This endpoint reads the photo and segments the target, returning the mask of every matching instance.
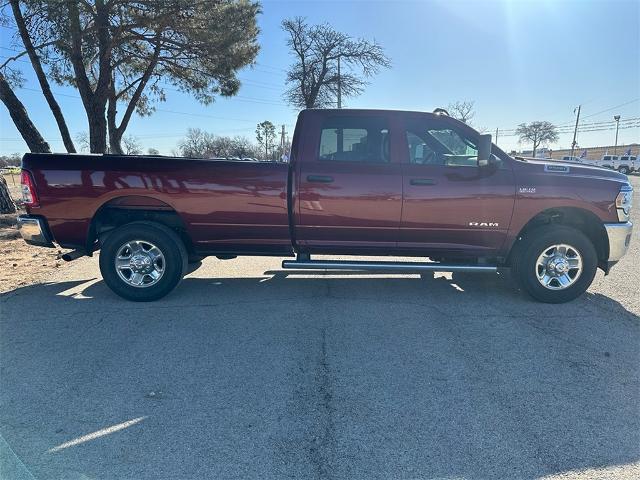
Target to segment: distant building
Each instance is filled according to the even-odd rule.
[[[615,149],[613,145],[594,147],[579,147],[573,150],[573,156],[580,156],[581,158],[593,160],[601,159],[603,155],[614,155],[614,150],[616,155],[620,156],[629,153],[629,155],[633,155],[640,156],[640,143],[634,143],[632,144],[619,145]],[[552,151],[552,159],[562,159],[562,157],[571,155],[571,149],[560,149]]]

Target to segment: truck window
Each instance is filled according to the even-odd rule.
[[[425,124],[410,126],[407,130],[406,135],[409,151],[410,163],[449,166],[477,166],[477,148],[475,142],[463,136],[454,130]]]
[[[360,116],[352,117],[341,116],[328,118],[324,123],[321,130],[318,158],[323,161],[348,161],[359,162],[388,163],[390,159],[389,152],[389,132],[384,118]]]

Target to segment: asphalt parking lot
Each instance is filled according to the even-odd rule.
[[[280,259],[247,258],[230,261],[208,259],[167,298],[152,304],[129,303],[114,296],[100,279],[96,259],[78,260],[44,284],[22,288],[0,296],[0,477],[8,479],[252,479],[281,478],[314,479],[419,479],[640,478],[640,240],[637,229],[629,255],[605,278],[600,271],[588,294],[567,305],[546,305],[534,302],[515,289],[508,275],[342,275],[284,273],[279,267]],[[636,193],[635,224],[640,224],[639,197]],[[640,176],[632,179],[640,192]]]

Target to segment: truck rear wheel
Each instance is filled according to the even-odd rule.
[[[512,265],[512,269],[522,288],[536,300],[546,303],[562,303],[570,301],[583,294],[593,281],[597,267],[597,255],[594,245],[582,232],[570,227],[559,225],[549,225],[534,230],[528,233],[517,248]]]
[[[150,222],[133,222],[120,227],[108,235],[101,249],[99,261],[101,273],[106,284],[119,296],[132,301],[151,301],[159,299],[171,292],[184,277],[187,267],[187,253],[183,243],[173,231],[163,225]]]

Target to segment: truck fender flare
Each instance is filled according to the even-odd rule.
[[[114,196],[104,200],[95,211],[91,219],[87,235],[85,248],[87,253],[90,254],[95,250],[96,241],[98,240],[97,223],[107,209],[115,209],[125,211],[136,212],[142,217],[147,212],[155,212],[167,214],[175,216],[179,221],[181,228],[186,232],[186,224],[183,219],[175,208],[164,200],[151,195],[141,195],[131,194]]]
[[[608,258],[608,237],[603,225],[603,221],[593,212],[584,208],[572,207],[552,207],[540,211],[530,218],[517,233],[507,240],[506,247],[508,264],[510,263],[511,257],[517,250],[519,240],[529,232],[540,226],[552,223],[573,227],[581,231],[591,240],[595,247],[600,261],[604,259]]]

